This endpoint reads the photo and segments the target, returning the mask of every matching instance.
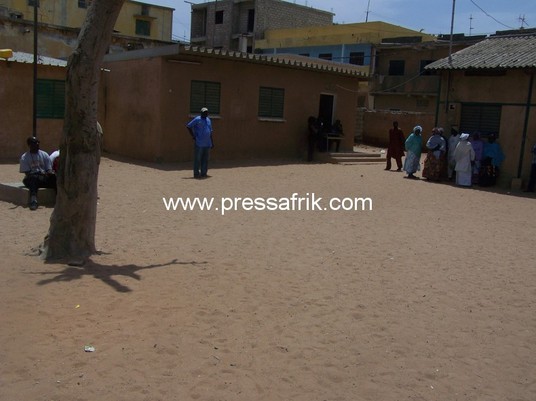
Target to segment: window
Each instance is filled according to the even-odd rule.
[[[473,133],[477,131],[486,136],[492,133],[498,137],[499,133],[501,116],[501,105],[477,104],[462,104],[460,127],[461,132]]]
[[[258,117],[279,118],[283,118],[284,114],[284,89],[276,88],[260,87],[259,94],[259,110]]]
[[[39,0],[28,0],[28,6],[33,6],[31,7],[35,6],[40,7],[40,5]]]
[[[19,12],[13,11],[12,10],[9,14],[9,18],[12,19],[23,19],[23,14]]]
[[[138,35],[145,36],[150,36],[151,33],[150,30],[151,25],[149,21],[138,19],[136,19],[135,33]]]
[[[350,52],[349,62],[350,64],[359,65],[364,65],[364,52]]]
[[[141,6],[141,15],[144,16],[149,16],[150,10],[150,9],[149,5],[143,4]]]
[[[389,71],[388,75],[396,76],[400,76],[404,75],[405,71],[405,61],[403,60],[390,60],[389,65]]]
[[[37,83],[37,110],[36,117],[46,119],[63,119],[65,111],[65,81],[59,80],[38,79],[36,85]]]
[[[436,71],[434,70],[425,70],[425,67],[435,61],[436,60],[421,60],[420,63],[420,75],[424,76],[431,75],[436,75]]]
[[[223,24],[223,20],[224,12],[223,10],[221,11],[216,11],[215,16],[215,24]]]
[[[78,0],[78,8],[81,8],[86,9],[91,5],[92,1],[93,0]]]
[[[251,10],[248,10],[247,30],[247,32],[253,32],[254,30],[255,12],[255,10],[253,9],[249,9]]]
[[[321,59],[328,60],[332,60],[332,54],[330,53],[321,53],[323,54],[319,54],[319,58]]]
[[[220,114],[220,99],[221,85],[219,82],[199,81],[191,81],[190,106],[190,113],[199,113],[202,107],[207,107],[211,114]]]

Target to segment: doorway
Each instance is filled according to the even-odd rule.
[[[333,121],[334,103],[334,95],[322,94],[320,96],[318,116],[319,120],[323,123],[323,132],[330,132]]]

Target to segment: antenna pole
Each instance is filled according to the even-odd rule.
[[[452,52],[453,32],[454,23],[455,9],[455,0],[453,0],[452,10],[451,25],[450,38],[449,49],[449,53],[448,62],[450,66],[452,63]]]
[[[37,78],[38,50],[38,7],[39,3],[38,0],[34,0],[34,18],[33,22],[34,32],[33,70],[33,112],[32,131],[32,135],[37,138]]]
[[[469,35],[470,36],[472,35],[472,31],[473,29],[472,24],[472,20],[475,19],[471,16],[473,15],[471,14],[469,19],[470,19]]]

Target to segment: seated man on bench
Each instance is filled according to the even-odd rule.
[[[336,120],[332,127],[331,132],[327,134],[327,136],[328,144],[327,142],[328,151],[331,151],[332,145],[334,142],[335,144],[335,151],[339,153],[340,143],[344,135],[342,127],[340,120]]]
[[[30,150],[26,152],[21,156],[20,163],[20,172],[25,174],[25,178],[23,180],[24,185],[30,190],[30,199],[29,206],[30,210],[36,210],[38,206],[37,197],[38,188],[51,188],[56,189],[56,177],[52,169],[52,163],[49,155],[45,152],[39,149],[39,140],[35,137],[31,137],[26,140]]]

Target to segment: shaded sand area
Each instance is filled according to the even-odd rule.
[[[105,157],[100,164],[97,246],[103,251],[84,268],[44,263],[38,258],[26,254],[44,238],[52,209],[30,210],[0,201],[2,229],[0,292],[0,400],[130,400],[226,400],[337,401],[467,400],[536,401],[536,198],[522,194],[457,188],[451,185],[405,180],[402,173],[383,171],[383,165],[353,165],[269,163],[259,166],[213,164],[207,180],[192,180],[189,164],[137,164]],[[358,210],[229,210],[222,216],[222,198],[291,198],[293,192],[304,198],[321,198],[320,207],[329,207],[330,198],[357,200]],[[213,201],[220,210],[167,211],[162,198],[197,197]],[[0,165],[1,182],[21,180],[15,164]],[[94,346],[94,352],[85,352],[84,346]]]

